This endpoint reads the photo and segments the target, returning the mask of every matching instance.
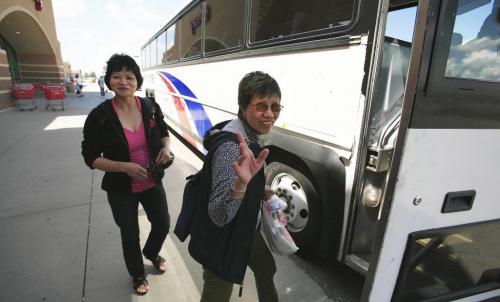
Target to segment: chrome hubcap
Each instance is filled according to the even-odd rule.
[[[271,184],[271,187],[277,195],[287,203],[287,207],[284,210],[286,217],[288,230],[292,232],[299,232],[307,225],[309,210],[306,195],[299,182],[292,176],[286,173],[280,173],[275,176]]]

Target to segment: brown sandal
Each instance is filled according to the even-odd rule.
[[[147,293],[149,289],[149,284],[147,280],[144,276],[141,277],[133,278],[133,287],[137,295],[142,295],[140,296],[147,294]],[[144,290],[145,288],[145,291],[140,291],[141,286]]]
[[[153,264],[153,265],[158,272],[162,274],[165,273],[166,269],[166,260],[162,257],[158,255],[154,260],[150,260]]]

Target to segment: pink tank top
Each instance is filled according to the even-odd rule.
[[[150,162],[150,158],[146,139],[144,125],[142,121],[138,130],[134,132],[128,129],[123,127],[126,138],[128,142],[129,150],[130,157],[131,161],[143,167],[147,167],[148,163]],[[148,172],[147,178],[143,180],[138,180],[132,179],[131,186],[132,184],[132,192],[136,193],[144,191],[155,186],[155,182],[152,174]],[[141,104],[138,97],[136,97],[137,106],[140,112],[142,112]],[[114,98],[112,102],[114,111],[118,114]]]

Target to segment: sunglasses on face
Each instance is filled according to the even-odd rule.
[[[259,112],[264,112],[268,110],[269,109],[269,105],[267,103],[263,102],[259,102],[255,104],[249,103],[249,105],[251,105],[255,106],[256,110]],[[277,113],[281,111],[283,107],[283,106],[278,103],[272,103],[270,106],[272,112]]]

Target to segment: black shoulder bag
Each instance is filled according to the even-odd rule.
[[[151,164],[148,168],[153,174],[156,179],[156,175],[161,174],[163,175],[163,170],[164,170],[171,166],[174,160],[174,155],[171,151],[170,154],[168,161],[164,164]],[[146,98],[143,98],[145,104],[146,110],[150,113],[152,118],[155,119],[156,109],[156,108],[153,103],[153,101],[148,97],[144,97]]]

